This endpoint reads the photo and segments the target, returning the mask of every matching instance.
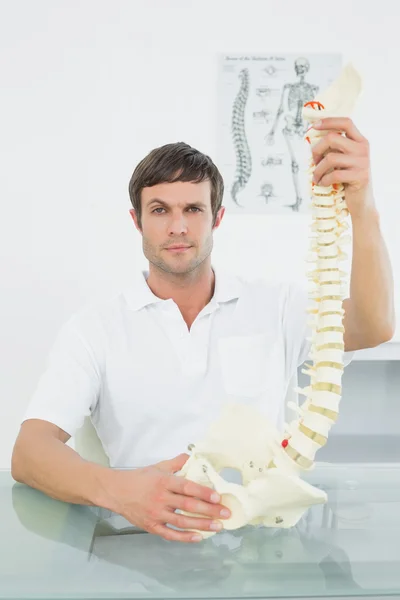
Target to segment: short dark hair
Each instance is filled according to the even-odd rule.
[[[198,150],[183,142],[177,142],[164,145],[156,148],[149,152],[147,156],[140,161],[136,167],[129,182],[129,194],[132,205],[137,215],[139,226],[141,222],[141,192],[143,188],[167,182],[171,183],[178,181],[198,183],[209,179],[211,186],[211,205],[214,225],[218,212],[221,207],[224,189],[223,177],[211,158]]]

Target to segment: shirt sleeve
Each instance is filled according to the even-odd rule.
[[[85,417],[90,415],[98,402],[101,386],[101,378],[100,371],[95,359],[93,351],[78,326],[74,315],[63,325],[47,358],[45,370],[40,378],[23,419],[39,419],[51,422],[65,431],[72,437],[82,425]]]
[[[286,378],[289,379],[294,375],[296,369],[308,359],[311,348],[311,342],[305,338],[311,338],[312,328],[307,323],[311,315],[307,312],[307,308],[311,305],[308,295],[308,288],[297,282],[292,282],[287,285],[283,314],[283,329],[285,344],[286,372]],[[355,352],[344,352],[343,361],[346,367],[354,357]]]

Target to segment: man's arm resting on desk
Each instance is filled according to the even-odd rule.
[[[71,436],[52,423],[38,419],[29,419],[23,423],[15,444],[12,457],[12,477],[17,481],[37,489],[55,499],[71,503],[101,506],[107,507],[107,491],[112,473],[110,469],[84,460],[71,448],[65,445]]]
[[[220,502],[220,497],[210,488],[174,475],[181,469],[189,457],[184,454],[149,467],[141,468],[134,471],[116,471],[84,460],[72,449],[65,445],[70,436],[57,426],[41,419],[28,419],[22,424],[20,432],[15,444],[12,460],[12,476],[17,481],[38,489],[52,498],[70,503],[100,506],[117,512],[139,527],[170,540],[189,542],[202,539],[200,534],[197,540],[191,529],[207,530],[212,529],[215,523],[221,528],[220,517],[229,518],[231,514],[221,515],[221,510],[227,509]],[[199,516],[192,517],[175,513],[176,508]],[[188,531],[177,531],[167,527],[166,522]]]

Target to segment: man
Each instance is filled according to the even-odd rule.
[[[201,438],[226,401],[240,401],[256,406],[281,428],[284,417],[284,400],[290,379],[309,352],[306,308],[308,303],[306,290],[292,284],[273,284],[228,276],[212,267],[213,232],[220,226],[225,211],[222,206],[223,180],[210,158],[182,142],[155,149],[137,165],[130,182],[131,216],[143,240],[143,250],[150,267],[131,288],[111,299],[79,311],[64,325],[51,352],[47,366],[25,416],[12,455],[12,477],[63,501],[97,505],[113,510],[145,530],[170,540],[193,541],[200,539],[191,532],[173,529],[217,529],[228,515],[214,491],[174,475],[185,463],[188,444]],[[350,295],[344,302],[345,352],[378,345],[390,339],[394,331],[393,285],[389,260],[379,227],[379,218],[371,191],[368,143],[348,119],[326,119],[322,128],[332,130],[313,150],[316,165],[315,178],[322,185],[341,182],[346,183],[346,199],[353,225],[353,260]],[[113,470],[84,460],[65,444],[90,414],[112,467],[139,467],[134,470]],[[192,518],[176,512],[178,508],[201,516]]]

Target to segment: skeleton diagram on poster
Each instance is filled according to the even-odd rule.
[[[320,90],[325,89],[338,75],[342,66],[341,54],[279,54],[273,55],[225,55],[221,57],[219,72],[218,164],[225,181],[224,205],[229,213],[285,214],[308,213],[310,201],[306,171],[311,153],[303,137],[308,126],[302,119],[302,106],[314,98]]]

